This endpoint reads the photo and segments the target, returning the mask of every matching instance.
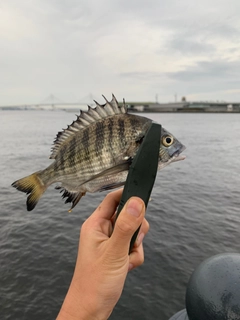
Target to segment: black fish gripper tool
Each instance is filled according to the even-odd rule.
[[[161,125],[156,123],[152,123],[146,134],[140,147],[130,167],[120,202],[118,208],[116,218],[117,219],[123,207],[130,197],[135,196],[140,197],[144,202],[147,209],[148,203],[155,180],[157,172],[159,159],[159,155],[161,136]],[[132,238],[130,244],[129,253],[131,252],[141,226],[138,227]]]

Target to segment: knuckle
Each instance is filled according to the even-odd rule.
[[[131,225],[128,223],[130,222],[128,222],[123,219],[119,219],[117,223],[117,226],[120,232],[123,233],[129,233],[133,231],[133,229]]]
[[[141,266],[144,262],[144,256],[142,255],[138,255],[138,256],[134,258],[134,262],[133,260],[132,263],[134,266],[134,268]]]
[[[149,231],[150,227],[150,225],[146,219],[146,230]]]
[[[142,265],[144,262],[144,257],[142,257],[139,262],[139,265]]]
[[[85,220],[81,226],[81,231],[86,229],[87,227],[87,220]]]
[[[84,221],[81,227],[80,231],[81,233],[85,233],[89,232],[90,228],[91,228],[90,225],[89,220],[88,219]]]
[[[105,199],[108,199],[112,197],[112,193],[114,192],[112,192],[108,193],[105,197]]]
[[[142,225],[142,231],[143,229],[145,234],[149,231],[150,227],[150,226],[147,220],[145,219],[144,218]]]
[[[138,259],[138,266],[142,265],[144,262],[144,255],[140,255]]]

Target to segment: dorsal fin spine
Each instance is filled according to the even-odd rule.
[[[96,106],[101,106],[96,100],[92,100],[95,102]],[[90,106],[90,108],[91,108],[91,107]]]
[[[102,96],[106,102],[107,103],[109,103],[105,96],[103,94]]]

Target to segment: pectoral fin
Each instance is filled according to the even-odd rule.
[[[107,176],[116,175],[121,172],[129,170],[130,164],[131,166],[132,158],[129,158],[124,162],[112,167],[101,172],[97,174],[92,176],[91,178],[86,181],[84,181],[81,185],[85,184],[89,182],[99,178],[102,177]],[[106,189],[101,189],[104,190],[108,190]]]

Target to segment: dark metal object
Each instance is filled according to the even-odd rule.
[[[235,320],[240,319],[240,254],[236,253],[226,253],[214,256],[206,260],[199,265],[193,273],[187,286],[186,299],[186,308],[190,320],[197,320],[208,319],[221,320],[225,319],[230,320]]]
[[[240,320],[240,253],[222,253],[209,258],[202,262],[194,271],[187,285],[186,300],[186,304],[187,314],[185,309],[176,314],[168,320]]]
[[[155,180],[158,166],[160,145],[161,133],[161,125],[156,123],[152,123],[138,151],[131,164],[125,185],[120,203],[117,212],[116,220],[127,200],[131,197],[134,196],[140,197],[145,203],[145,206],[147,206],[151,193]],[[131,240],[129,252],[131,252],[133,246],[138,234],[140,227],[140,225],[134,234]]]

